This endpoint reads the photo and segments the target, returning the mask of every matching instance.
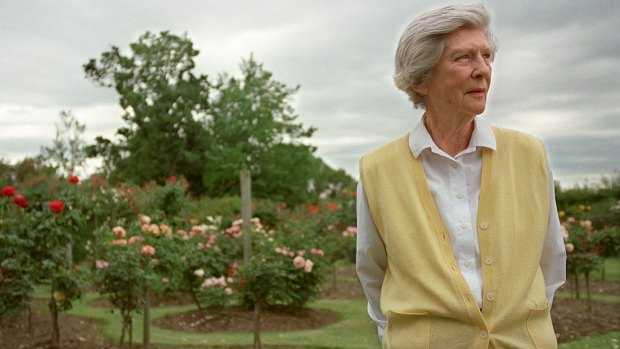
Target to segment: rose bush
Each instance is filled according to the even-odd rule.
[[[239,287],[240,302],[244,307],[253,308],[258,303],[261,309],[277,306],[303,307],[311,300],[319,295],[327,266],[323,251],[320,246],[316,244],[315,234],[311,232],[307,233],[283,231],[279,231],[269,234],[255,234],[253,255],[250,261],[242,265],[240,270],[241,278],[245,281]]]
[[[21,205],[15,202],[14,196],[18,195],[16,189],[12,186],[4,186],[2,190],[2,197],[0,197],[0,320],[18,314],[28,306],[28,302],[32,297],[36,284],[36,266],[31,262],[30,253],[33,243],[27,236],[31,228],[35,223],[31,214],[26,210],[27,206]]]

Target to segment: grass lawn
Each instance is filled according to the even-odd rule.
[[[335,311],[340,314],[341,320],[331,325],[318,329],[290,332],[265,332],[261,334],[263,345],[313,349],[324,348],[379,349],[380,345],[376,332],[376,328],[366,313],[366,302],[362,299],[339,300],[321,299],[310,304],[310,307]],[[194,346],[207,347],[230,346],[252,346],[253,333],[201,333],[183,332],[151,327],[151,343],[155,345]],[[108,309],[89,306],[88,303],[100,296],[92,293],[86,295],[81,301],[75,302],[74,307],[69,314],[102,320],[103,335],[108,340],[117,342],[120,335],[121,321],[119,312],[111,313]],[[620,332],[616,332],[561,344],[559,349],[576,349],[587,348],[616,349],[620,348]],[[165,316],[193,310],[194,305],[176,307],[154,308],[150,311],[152,320]],[[620,258],[606,259],[606,281],[620,281]],[[142,317],[138,314],[134,320],[134,343],[142,343]],[[594,299],[609,302],[620,302],[620,295],[596,295]],[[49,297],[49,289],[36,292],[40,296]],[[356,279],[352,277],[339,279],[347,282],[356,283]],[[592,280],[601,279],[598,272]],[[561,292],[557,297],[566,297]]]
[[[312,303],[309,307],[337,311],[341,316],[341,320],[334,324],[318,329],[301,331],[272,333],[266,332],[261,334],[262,344],[270,346],[277,346],[313,348],[378,348],[379,344],[375,327],[366,314],[366,305],[364,300],[334,300],[324,299]],[[151,343],[161,345],[206,346],[251,346],[253,342],[253,333],[210,333],[206,334],[187,332],[181,332],[151,327]],[[88,294],[80,301],[76,302],[69,314],[102,320],[102,330],[105,338],[118,343],[121,327],[120,314],[116,313],[110,313],[108,309],[92,307],[86,304],[99,297],[97,294]],[[179,307],[153,308],[150,315],[153,320],[166,316],[195,309],[195,305],[188,305]],[[134,343],[142,343],[142,317],[139,315],[134,318]]]

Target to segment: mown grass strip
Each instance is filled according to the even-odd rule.
[[[336,323],[319,329],[289,332],[265,332],[261,334],[263,345],[278,346],[313,348],[345,348],[373,349],[378,348],[379,344],[375,327],[366,314],[365,300],[334,300],[327,299],[314,302],[309,307],[337,311],[342,319]],[[198,346],[252,346],[253,334],[249,332],[238,333],[228,332],[210,333],[206,334],[177,331],[151,327],[151,343],[159,345]],[[68,314],[98,319],[102,321],[102,331],[105,339],[114,342],[118,342],[121,326],[121,320],[118,312],[111,313],[109,309],[89,306],[88,303],[97,298],[97,294],[88,294],[80,301],[76,302],[74,307]],[[193,305],[176,307],[154,308],[150,312],[153,320],[166,316],[193,310]],[[134,318],[133,329],[133,339],[135,343],[142,343],[142,317],[139,315]]]
[[[584,338],[559,345],[559,349],[616,349],[620,348],[620,332],[612,332],[605,334],[596,336],[588,338]]]

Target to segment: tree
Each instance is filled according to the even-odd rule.
[[[61,176],[67,176],[74,175],[77,169],[81,168],[85,164],[86,156],[84,149],[85,143],[83,139],[85,128],[70,111],[62,111],[60,114],[60,123],[56,124],[56,134],[51,147],[41,147],[41,157],[43,162],[55,167]]]
[[[206,75],[193,75],[194,58],[199,52],[187,35],[180,37],[165,31],[158,34],[146,33],[135,42],[130,44],[130,53],[124,56],[115,45],[97,60],[91,59],[84,67],[86,77],[102,87],[114,87],[118,94],[120,105],[124,111],[123,118],[127,125],[117,130],[118,142],[101,137],[96,138],[96,143],[88,147],[89,156],[101,156],[104,160],[104,168],[113,180],[141,184],[154,180],[161,183],[173,175],[186,177],[193,192],[202,192],[202,174],[206,160],[205,143],[206,132],[203,123],[207,108],[210,86]]]
[[[311,164],[313,148],[304,145],[301,141],[312,136],[315,129],[311,127],[307,128],[296,122],[297,117],[291,104],[292,95],[299,90],[299,86],[291,87],[274,79],[271,72],[267,71],[251,57],[240,64],[242,78],[235,78],[223,73],[218,77],[216,94],[211,102],[207,127],[209,144],[208,151],[208,169],[202,178],[208,193],[214,196],[237,193],[239,184],[239,169],[249,169],[258,182],[261,176],[264,183],[269,182],[271,173],[281,180],[281,174],[289,172],[300,164],[294,161],[301,156],[307,165]],[[289,178],[285,179],[307,193],[308,178]],[[273,192],[273,187],[259,185],[253,191],[256,196],[269,197]],[[276,159],[277,155],[285,155],[287,160]],[[277,160],[277,166],[274,166],[273,160]]]

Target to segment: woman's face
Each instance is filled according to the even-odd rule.
[[[485,109],[487,95],[491,80],[491,58],[493,51],[487,40],[483,31],[479,29],[464,27],[453,32],[446,37],[445,47],[426,84],[413,86],[420,93],[426,96],[426,109],[431,115],[438,114],[445,116],[471,118],[482,113]]]

